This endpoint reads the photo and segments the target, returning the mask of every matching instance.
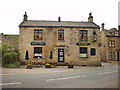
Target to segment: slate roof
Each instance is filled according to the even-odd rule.
[[[105,35],[109,36],[113,35],[112,34],[110,30],[105,30]]]
[[[118,30],[116,29],[105,30],[107,29],[103,30],[105,31],[105,35],[107,36],[111,36],[112,38],[112,36],[117,37],[112,33],[114,32],[118,32]]]
[[[23,22],[18,26],[21,27],[76,27],[89,28],[100,28],[97,24],[88,22],[81,22],[67,21],[59,21],[61,22],[57,21],[49,21],[35,20],[28,20]]]

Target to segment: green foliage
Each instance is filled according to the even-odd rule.
[[[2,66],[5,66],[5,67],[17,67],[18,66],[17,64],[18,64],[18,52],[15,51],[15,49],[10,45],[6,43],[2,42],[2,46],[0,47],[1,57],[2,57],[2,60],[1,61],[2,61]],[[17,62],[17,63],[16,63]],[[17,65],[17,66],[16,65]]]
[[[5,67],[8,68],[19,68],[20,66],[20,62],[16,62],[9,64],[5,64]]]
[[[16,65],[14,64],[6,64],[5,67],[8,68],[16,68]]]
[[[1,47],[0,51],[2,51],[2,55],[3,54],[14,51],[12,48],[12,46],[8,44],[4,43],[2,43],[2,49]]]
[[[3,56],[3,60],[2,65],[4,66],[6,64],[10,64],[16,62],[17,62],[18,58],[18,53],[14,52],[7,52],[9,53],[5,53]]]
[[[3,40],[4,43],[8,43],[9,44],[8,42],[12,43],[10,45],[15,48],[14,49],[15,52],[18,51],[18,43],[19,35],[11,35],[13,34],[9,35],[5,34],[4,37],[8,38]]]

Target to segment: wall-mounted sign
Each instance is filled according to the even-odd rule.
[[[66,45],[56,45],[56,47],[66,47]]]
[[[31,42],[31,45],[45,45],[45,42]]]
[[[81,46],[89,46],[91,44],[89,43],[76,43],[76,45]]]

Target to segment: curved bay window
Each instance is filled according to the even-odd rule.
[[[36,30],[38,29],[34,30],[34,40],[43,40],[43,30]]]
[[[34,47],[34,58],[39,58],[37,57],[42,58],[42,47]]]
[[[88,39],[87,34],[87,30],[81,30],[80,29],[79,34],[80,41],[87,41],[88,40],[87,37]]]

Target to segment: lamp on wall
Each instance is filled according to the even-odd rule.
[[[53,49],[56,49],[56,46],[54,45]]]
[[[69,46],[66,46],[66,49],[69,49]]]

